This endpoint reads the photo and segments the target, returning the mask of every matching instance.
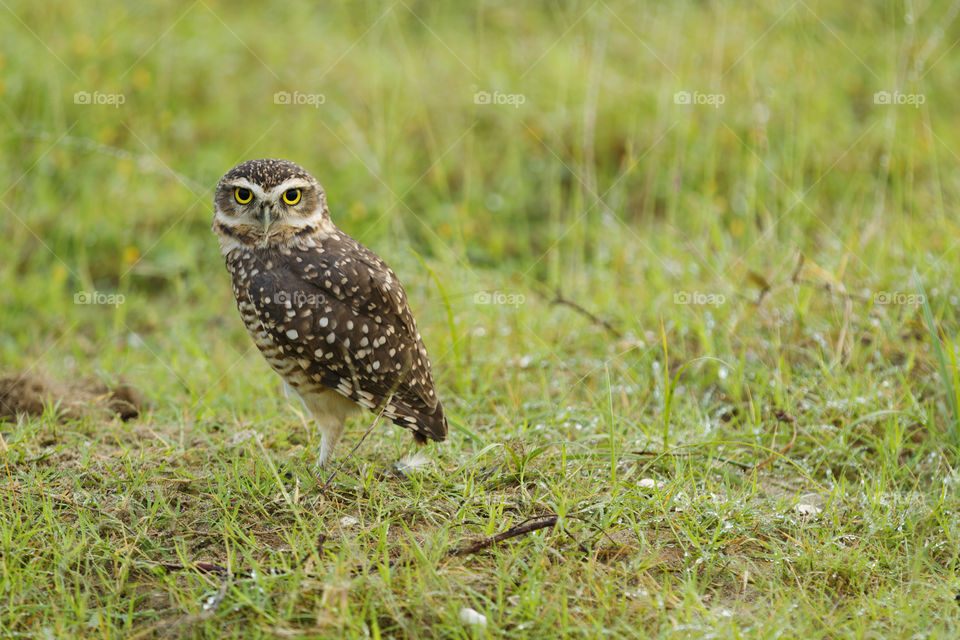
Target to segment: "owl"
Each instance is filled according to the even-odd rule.
[[[395,273],[376,254],[333,225],[323,188],[312,175],[295,163],[275,158],[240,163],[221,178],[215,194],[213,229],[219,241],[243,323],[267,362],[302,400],[322,433],[318,465],[326,463],[342,434],[347,417],[361,408],[382,414],[400,426],[410,429],[417,443],[445,440],[448,424],[433,381],[430,362],[403,289]]]

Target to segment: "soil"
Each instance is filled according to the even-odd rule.
[[[40,375],[29,373],[14,373],[0,378],[0,420],[25,415],[39,416],[43,414],[45,407],[53,408],[61,421],[79,419],[89,416],[108,418],[115,416],[125,421],[137,418],[144,407],[144,397],[138,389],[122,381],[111,388],[100,380],[85,380],[70,382],[62,382]]]

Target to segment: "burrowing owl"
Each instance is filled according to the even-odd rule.
[[[449,428],[433,382],[429,359],[399,280],[382,259],[332,224],[324,190],[315,178],[297,164],[285,160],[264,159],[240,163],[221,178],[216,191],[213,231],[217,233],[243,323],[269,364],[301,398],[318,425],[322,435],[318,464],[325,464],[341,435],[346,417],[359,407],[384,414],[398,425],[411,429],[416,441],[443,440]]]

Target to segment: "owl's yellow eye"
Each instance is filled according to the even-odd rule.
[[[289,189],[283,193],[282,199],[286,204],[291,205],[295,205],[301,200],[302,194],[300,189]]]
[[[235,198],[238,203],[242,204],[246,204],[250,202],[253,197],[253,193],[248,189],[239,187],[235,189]]]

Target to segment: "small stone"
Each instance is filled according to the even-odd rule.
[[[794,508],[797,513],[804,516],[815,516],[819,514],[822,510],[821,508],[814,505],[802,503],[798,503]]]
[[[473,625],[482,627],[486,627],[487,621],[484,615],[471,608],[464,607],[459,610],[459,620],[466,625]]]

